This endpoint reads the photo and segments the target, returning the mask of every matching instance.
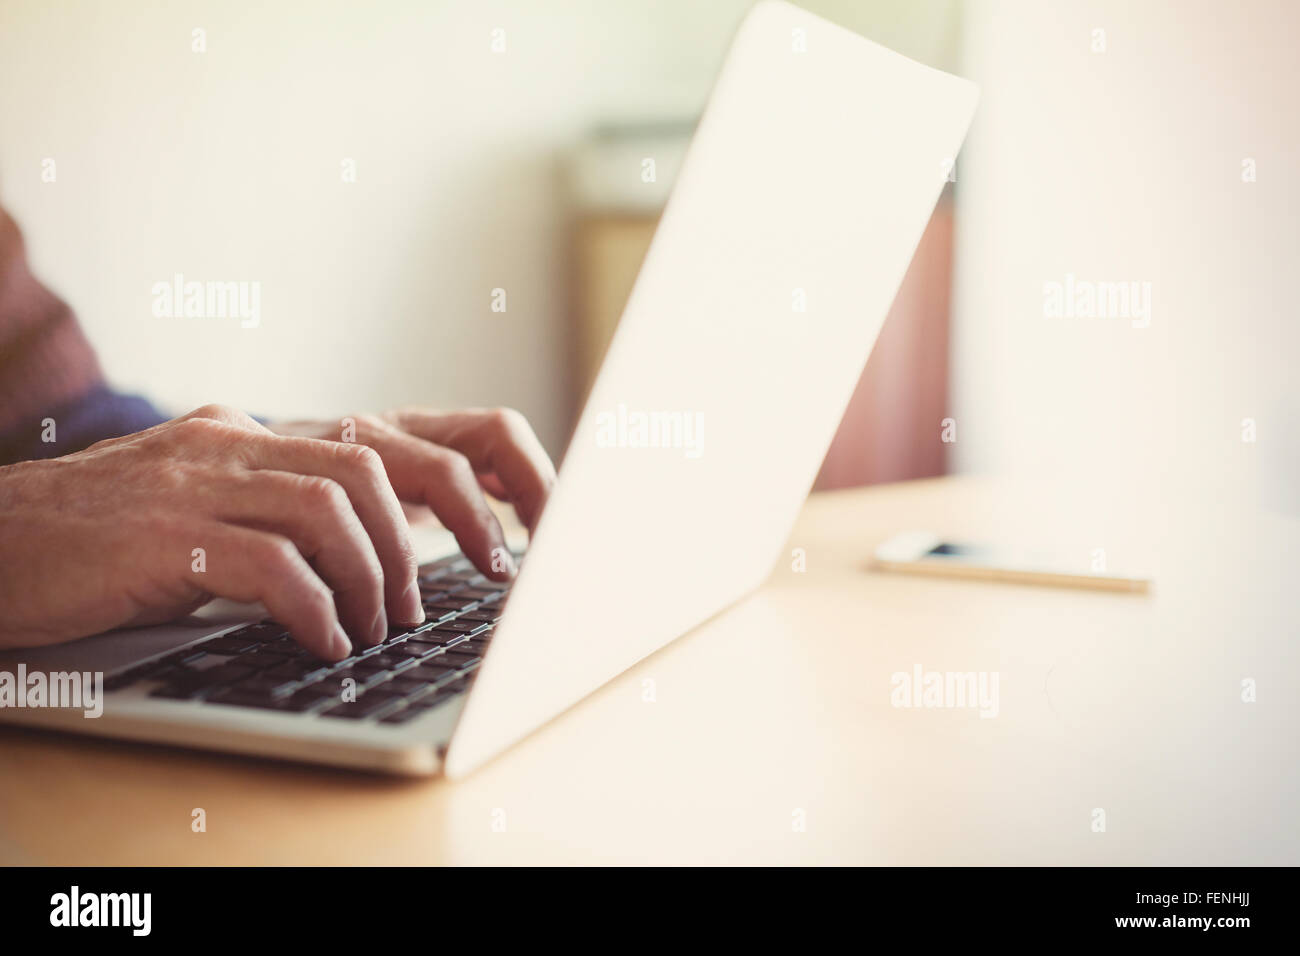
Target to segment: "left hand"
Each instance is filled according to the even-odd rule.
[[[440,412],[412,407],[376,415],[357,414],[332,422],[297,422],[268,425],[275,433],[366,444],[379,454],[399,501],[426,505],[455,536],[463,552],[483,574],[495,580],[507,580],[515,573],[500,523],[487,504],[484,493],[511,504],[530,534],[535,528],[556,478],[555,468],[524,417],[512,409],[472,409],[455,412]]]

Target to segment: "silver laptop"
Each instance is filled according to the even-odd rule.
[[[410,774],[466,775],[640,660],[750,592],[768,575],[809,490],[960,146],[978,99],[974,85],[910,61],[795,7],[769,0],[751,10],[733,43],[566,456],[555,490],[511,590],[486,581],[456,554],[423,566],[420,579],[430,620],[334,666],[314,659],[256,609],[217,605],[179,624],[105,634],[62,646],[0,654],[0,672],[105,672],[101,716],[70,708],[0,707],[0,720],[71,731]]]

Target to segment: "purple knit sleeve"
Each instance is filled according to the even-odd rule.
[[[163,422],[169,418],[142,397],[115,392],[105,384],[99,384],[86,393],[37,419],[24,422],[0,435],[0,466],[21,461],[58,457],[81,450],[101,440],[133,433]]]

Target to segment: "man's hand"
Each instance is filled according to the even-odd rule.
[[[276,433],[367,445],[379,453],[395,494],[403,502],[429,506],[444,526],[454,533],[463,552],[483,574],[498,580],[507,579],[514,573],[500,524],[488,506],[483,493],[512,504],[521,522],[533,532],[556,479],[555,468],[523,415],[510,409],[473,409],[445,414],[421,409],[405,409],[379,415],[356,415],[333,422],[302,422],[271,425]]]
[[[477,485],[514,502],[524,521],[533,527],[555,476],[549,462],[515,413],[471,412],[452,416],[412,411],[378,419],[359,418],[356,442],[274,434],[239,411],[210,405],[180,419],[61,458],[0,467],[0,646],[28,646],[58,642],[125,625],[155,623],[187,614],[215,596],[262,603],[303,645],[325,659],[342,659],[356,642],[369,645],[383,640],[388,622],[416,623],[424,618],[415,577],[417,565],[398,497],[426,502],[443,518],[480,569],[490,574],[494,547],[505,548],[500,530]]]

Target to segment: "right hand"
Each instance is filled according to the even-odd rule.
[[[218,595],[242,602],[258,601],[308,649],[328,661],[347,657],[354,641],[371,646],[385,639],[388,623],[417,624],[424,620],[407,522],[377,453],[363,445],[275,435],[242,412],[208,405],[184,417],[56,459],[20,463],[0,469],[0,647],[22,647],[56,643],[123,626],[152,624],[184,616]]]

